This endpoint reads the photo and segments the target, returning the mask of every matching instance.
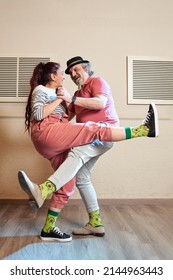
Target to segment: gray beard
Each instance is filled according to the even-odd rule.
[[[80,78],[77,82],[76,80],[76,84],[78,87],[78,89],[81,89],[82,83],[81,79]]]

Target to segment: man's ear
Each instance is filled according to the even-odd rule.
[[[84,68],[85,72],[87,72],[88,74],[89,70],[88,66],[85,66]]]

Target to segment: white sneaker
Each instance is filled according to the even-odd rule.
[[[24,171],[19,171],[18,173],[18,177],[19,183],[22,189],[27,193],[29,197],[29,201],[33,203],[29,203],[32,208],[34,209],[39,208],[43,205],[44,201],[43,197],[42,199],[42,194],[40,189],[38,185],[32,182],[27,176]]]
[[[105,235],[105,230],[103,226],[101,226],[95,227],[91,226],[88,222],[84,227],[75,229],[71,232],[75,235],[92,235],[102,237]]]

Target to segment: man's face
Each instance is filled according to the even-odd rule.
[[[74,83],[79,87],[84,84],[87,79],[89,76],[86,70],[86,68],[85,70],[81,64],[77,64],[77,65],[72,66],[69,71],[70,76]]]

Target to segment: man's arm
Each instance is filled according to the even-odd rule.
[[[89,98],[77,97],[73,97],[73,104],[77,105],[78,106],[86,109],[95,110],[100,110],[106,107],[107,97],[101,94],[94,97]],[[67,98],[64,96],[58,97],[61,98],[67,102],[71,103],[72,102],[72,98]]]
[[[92,110],[100,110],[104,108],[105,108],[107,100],[107,97],[103,95],[99,95],[94,97],[89,98],[77,97],[76,98],[74,102],[74,104],[80,107],[81,107]]]

